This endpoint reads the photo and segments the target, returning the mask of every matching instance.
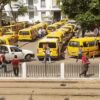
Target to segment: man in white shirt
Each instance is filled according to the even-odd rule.
[[[40,28],[39,27],[38,33],[38,37],[41,38],[42,33],[42,29]]]
[[[49,63],[51,63],[51,59],[50,52],[50,48],[48,46],[45,51],[45,55],[44,60],[45,62],[47,58],[49,59]]]

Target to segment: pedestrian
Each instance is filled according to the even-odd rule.
[[[51,48],[47,47],[45,49],[45,54],[44,61],[46,61],[47,57],[49,59],[49,63],[51,63],[51,58],[50,53],[50,49]]]
[[[17,56],[18,55],[15,55],[11,63],[12,63],[14,75],[17,76],[19,75],[19,67],[20,61]]]
[[[82,46],[80,46],[78,50],[78,55],[76,61],[77,63],[79,58],[80,60],[82,56]]]
[[[42,36],[42,28],[39,28],[38,33],[38,38],[41,38]]]
[[[79,76],[84,75],[85,78],[87,75],[87,73],[89,66],[90,63],[88,57],[88,52],[87,54],[83,54],[82,57],[82,71],[79,75]]]
[[[46,34],[46,29],[44,28],[42,28],[42,36],[45,36]]]
[[[0,56],[0,60],[1,68],[4,68],[4,72],[7,72],[7,67],[5,54],[1,53]]]

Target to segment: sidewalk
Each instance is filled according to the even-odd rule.
[[[73,79],[75,80],[58,80],[60,81],[56,80],[1,80],[0,83],[0,97],[5,97],[6,99],[7,100],[29,100],[29,99],[31,96],[32,93],[32,97],[33,99],[32,100],[63,100],[68,97],[69,99],[70,100],[100,100],[100,80],[95,79],[87,80],[89,79],[83,80],[77,80]],[[33,93],[31,92],[34,91]]]

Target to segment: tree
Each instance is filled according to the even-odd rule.
[[[16,6],[18,10],[17,11],[13,11],[11,4],[10,5],[11,10],[13,17],[16,23],[16,18],[19,16],[23,16],[26,12],[27,14],[27,10],[28,11],[26,6],[24,6],[23,2],[21,2],[19,1],[17,5],[16,3]],[[15,1],[17,0],[12,0]]]
[[[4,8],[4,7],[8,2],[9,4],[9,0],[0,0],[0,27],[1,25],[1,20],[3,16],[2,12]]]
[[[18,9],[19,10],[15,12],[14,10],[13,12],[13,9],[11,5],[11,3],[12,1],[17,2],[19,0],[0,0],[0,17],[1,15],[0,21],[2,19],[3,15],[2,14],[3,8],[4,10],[5,5],[9,4],[13,18],[16,23],[16,19],[19,15],[23,15],[27,12],[27,8],[28,7],[24,6],[25,5],[21,2],[20,1],[18,6],[17,4]],[[1,21],[0,22],[1,23]],[[1,25],[1,24],[0,24],[0,25]]]
[[[100,23],[100,0],[64,0],[60,1],[62,2],[62,7],[61,7],[63,12],[69,16],[69,18],[77,19],[75,20],[78,22],[79,22],[82,28],[83,31],[84,29],[83,34],[84,32],[84,31],[93,29],[95,25],[99,25]],[[84,37],[84,34],[83,35]]]

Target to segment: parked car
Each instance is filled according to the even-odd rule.
[[[17,55],[20,60],[25,60],[30,61],[33,57],[34,59],[35,55],[32,51],[19,48],[17,46],[9,45],[0,45],[0,52],[5,54],[5,56],[7,61],[11,61],[14,57],[14,55]]]

